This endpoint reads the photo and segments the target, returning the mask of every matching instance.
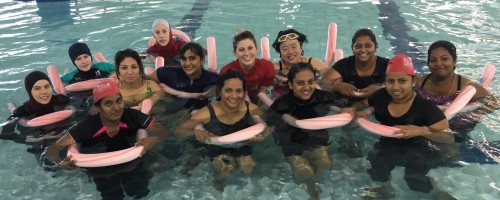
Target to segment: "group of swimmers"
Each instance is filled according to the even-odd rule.
[[[254,144],[263,141],[268,135],[272,134],[291,167],[294,177],[305,182],[312,199],[318,199],[319,195],[314,182],[315,178],[330,169],[331,163],[328,147],[331,142],[327,129],[311,130],[296,127],[286,123],[282,116],[287,114],[297,119],[307,119],[328,115],[332,106],[340,107],[342,113],[348,113],[353,117],[369,118],[372,113],[381,124],[400,128],[394,134],[399,138],[381,137],[367,157],[371,165],[368,173],[374,181],[380,182],[380,187],[372,189],[377,193],[377,198],[390,198],[394,196],[390,182],[391,171],[399,164],[405,167],[405,181],[412,190],[432,194],[437,198],[454,199],[451,195],[438,189],[427,175],[432,166],[431,160],[437,159],[442,152],[433,143],[445,146],[463,142],[467,136],[463,131],[453,135],[455,117],[449,122],[438,106],[453,101],[464,86],[473,85],[477,91],[472,100],[483,101],[484,106],[470,114],[477,121],[478,117],[499,108],[499,100],[479,84],[455,72],[457,57],[455,45],[448,41],[436,41],[429,47],[427,62],[431,73],[417,78],[411,59],[405,55],[399,54],[390,59],[375,55],[378,45],[374,33],[368,29],[360,29],[353,35],[351,46],[353,55],[335,62],[331,68],[317,58],[304,56],[303,45],[308,42],[305,35],[293,29],[280,31],[271,46],[280,54],[280,59],[274,62],[256,57],[258,48],[255,37],[250,31],[238,30],[233,39],[233,53],[236,59],[222,67],[219,73],[204,69],[206,51],[198,43],[175,40],[169,23],[163,19],[153,21],[152,30],[156,43],[144,52],[151,57],[163,56],[166,67],[159,67],[147,74],[142,60],[145,56],[130,48],[115,53],[114,64],[95,61],[87,44],[75,43],[68,50],[69,57],[77,69],[62,76],[62,82],[70,84],[93,79],[104,79],[93,88],[92,94],[79,95],[88,106],[83,106],[89,113],[83,120],[63,131],[58,140],[46,148],[45,155],[55,166],[67,169],[76,169],[75,162],[71,156],[60,158],[60,152],[77,143],[81,152],[90,153],[111,152],[135,146],[144,146],[143,155],[169,135],[196,138],[189,143],[199,150],[199,154],[209,157],[214,174],[213,185],[217,190],[224,190],[224,181],[238,169],[246,175],[251,175],[257,163],[252,154]],[[14,110],[9,120],[18,122],[64,109],[77,109],[69,105],[71,98],[63,94],[54,95],[49,77],[43,72],[35,71],[28,74],[25,79],[25,87],[30,99]],[[117,170],[112,174],[92,176],[103,199],[124,198],[123,191],[131,197],[140,198],[148,195],[148,171],[141,167],[146,164],[140,158],[130,162],[134,167]],[[265,121],[268,129],[246,141],[223,145],[210,145],[210,138],[227,135]],[[362,157],[360,143],[346,136],[346,153],[351,157]],[[175,126],[172,121],[157,120],[163,115],[173,115],[187,112],[188,119]],[[151,99],[155,104],[150,115],[130,108],[141,104],[144,99]],[[259,97],[259,93],[269,94],[274,101],[267,109]],[[188,95],[169,94],[165,87]],[[88,172],[95,172],[99,170],[89,168]]]

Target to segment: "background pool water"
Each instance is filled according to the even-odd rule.
[[[48,65],[56,65],[59,71],[73,67],[67,53],[68,47],[78,41],[87,43],[93,53],[100,52],[111,61],[115,52],[127,48],[144,51],[151,34],[151,22],[157,18],[165,18],[175,27],[185,32],[194,40],[205,46],[207,37],[214,36],[217,41],[217,56],[219,67],[235,58],[232,54],[232,36],[238,27],[252,31],[257,38],[268,36],[272,44],[279,30],[294,28],[307,35],[309,42],[304,47],[306,55],[324,59],[325,54],[328,23],[335,22],[338,26],[337,48],[343,49],[345,57],[351,54],[350,47],[352,35],[357,29],[367,27],[375,32],[378,42],[377,54],[386,57],[405,52],[412,57],[420,73],[427,72],[425,64],[427,48],[432,42],[442,39],[451,41],[457,46],[458,56],[457,71],[479,82],[482,68],[487,62],[499,66],[500,42],[497,37],[500,30],[499,14],[500,4],[497,0],[455,1],[426,0],[416,1],[365,0],[360,1],[292,0],[273,1],[259,0],[250,1],[236,0],[231,1],[209,0],[103,1],[99,0],[50,2],[20,1],[0,0],[0,97],[0,106],[9,102],[22,103],[28,98],[23,83],[24,76],[31,70],[45,71]],[[217,191],[211,187],[211,172],[209,163],[205,159],[193,172],[191,177],[185,177],[178,172],[182,167],[186,154],[164,158],[162,162],[154,163],[154,176],[151,181],[149,199],[308,199],[304,185],[292,177],[290,168],[276,145],[268,138],[264,143],[256,145],[254,154],[258,164],[254,173],[250,178],[238,173],[230,178],[223,193]],[[101,198],[91,180],[79,170],[50,172],[42,170],[33,155],[26,151],[26,145],[0,139],[0,195],[2,199],[96,199]],[[441,188],[459,199],[500,199],[500,167],[496,164],[485,164],[487,159],[500,162],[499,152],[477,144],[479,151],[463,149],[472,158],[458,163],[458,167],[443,167],[431,170],[430,174]],[[339,129],[330,129],[333,142],[330,148],[332,168],[318,179],[317,184],[322,191],[321,199],[361,199],[362,188],[374,185],[366,173],[369,164],[365,158],[352,159],[338,152]],[[484,118],[469,135],[473,140],[499,146],[499,112],[495,111]],[[411,191],[403,181],[403,168],[397,167],[392,174],[392,181],[398,199],[428,199],[426,195]],[[353,136],[362,143],[365,156],[378,137],[356,129]],[[185,148],[176,139],[169,139],[163,143],[172,148]],[[6,119],[10,113],[4,106],[0,107],[0,119]],[[498,93],[500,79],[494,78],[491,91]],[[279,55],[271,49],[271,58],[276,59]],[[484,158],[484,152],[491,155]]]

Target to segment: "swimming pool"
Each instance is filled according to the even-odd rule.
[[[234,59],[232,53],[232,36],[236,28],[242,28],[252,31],[256,37],[268,36],[272,41],[279,30],[293,27],[307,35],[309,43],[304,46],[306,55],[324,59],[328,23],[335,22],[338,26],[337,48],[343,48],[346,56],[350,54],[349,46],[352,34],[359,28],[368,27],[375,31],[379,45],[378,55],[390,57],[398,53],[407,53],[413,58],[420,72],[425,71],[426,48],[434,41],[444,39],[454,41],[458,51],[458,72],[479,81],[483,64],[490,63],[500,66],[499,13],[500,3],[494,0],[442,2],[437,0],[412,2],[388,1],[332,1],[318,0],[248,1],[236,0],[232,1],[190,0],[180,2],[172,0],[140,1],[90,1],[48,2],[42,3],[11,1],[0,1],[0,97],[0,105],[10,102],[20,103],[27,99],[22,79],[32,69],[44,71],[49,64],[55,64],[61,72],[64,68],[73,68],[67,53],[68,46],[77,41],[86,41],[93,53],[100,51],[110,60],[116,51],[131,47],[139,51],[144,50],[151,35],[151,22],[157,18],[166,18],[174,26],[184,31],[194,39],[204,45],[208,36],[216,36],[218,61],[220,66]],[[240,173],[228,180],[224,194],[217,191],[211,187],[211,171],[208,162],[202,162],[188,178],[178,173],[186,155],[171,160],[167,170],[159,170],[150,181],[150,199],[308,199],[303,184],[294,181],[287,163],[276,146],[268,140],[263,144],[258,144],[255,154],[258,164],[253,176],[244,178]],[[44,171],[23,144],[0,140],[0,196],[4,199],[96,199],[100,197],[93,183],[81,171]],[[500,168],[498,164],[482,164],[478,162],[463,162],[461,167],[432,169],[428,176],[434,177],[439,186],[460,199],[500,199]],[[318,185],[322,190],[321,199],[360,199],[361,189],[373,184],[365,170],[369,164],[364,158],[352,159],[337,152],[336,141],[329,146],[333,164],[330,173],[318,179]],[[500,141],[499,111],[495,112],[483,118],[470,136],[477,141]],[[403,168],[395,168],[392,181],[398,199],[427,198],[408,189],[402,177]],[[377,137],[357,130],[353,135],[362,142],[365,154],[370,150]],[[492,85],[492,91],[499,92],[500,79],[495,78]],[[7,119],[8,111],[1,105],[0,119]],[[334,138],[338,138],[338,130],[334,129],[330,131]],[[270,56],[275,59],[278,55],[272,51]]]

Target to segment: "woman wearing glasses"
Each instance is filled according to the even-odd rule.
[[[312,65],[316,72],[317,77],[322,75],[326,72],[328,68],[326,64],[320,60],[316,58],[304,56],[304,51],[302,48],[303,43],[307,43],[308,41],[305,35],[293,29],[287,29],[289,30],[280,31],[272,45],[276,52],[280,54],[280,60],[274,62],[274,69],[276,74],[283,77],[286,77],[292,65],[302,62],[308,63]],[[277,97],[289,91],[288,90],[287,81],[277,79],[273,87],[273,97]]]

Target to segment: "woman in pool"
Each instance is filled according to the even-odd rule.
[[[491,94],[479,84],[462,75],[455,73],[455,71],[457,60],[456,47],[451,42],[441,40],[435,42],[429,47],[428,52],[427,64],[431,73],[423,76],[418,80],[417,84],[418,92],[426,98],[437,105],[445,105],[454,101],[462,89],[468,85],[473,85],[476,89],[476,93],[472,99],[472,101],[477,101],[484,100],[485,105],[472,113],[475,114],[485,114],[499,108],[499,102],[498,98]],[[460,117],[456,117],[450,120],[450,126],[452,130],[457,131],[459,135],[456,135],[456,141],[460,142],[467,138],[467,132],[469,132],[475,127],[473,126],[468,130],[464,130],[465,127],[459,128],[454,126],[460,126]]]
[[[176,58],[179,54],[180,48],[187,42],[180,40],[175,40],[173,37],[171,28],[169,23],[164,19],[156,19],[152,25],[153,36],[156,40],[155,44],[147,49],[146,53],[153,55],[154,57],[161,56],[165,59],[165,65],[176,65],[179,63]]]
[[[374,111],[375,117],[382,125],[393,126],[402,129],[394,132],[394,135],[399,138],[385,137],[381,137],[367,157],[371,164],[371,167],[368,172],[373,180],[381,183],[381,187],[373,189],[377,194],[384,198],[394,197],[394,195],[390,180],[391,171],[398,165],[405,167],[405,173],[404,178],[409,188],[415,191],[452,198],[450,195],[436,188],[427,174],[438,156],[438,151],[430,145],[430,141],[441,143],[453,143],[453,137],[448,128],[448,122],[442,111],[435,105],[421,96],[413,90],[416,79],[412,62],[406,55],[400,54],[391,59],[386,70],[385,87],[376,91],[363,102],[372,107],[368,109]],[[361,117],[368,117],[364,110],[356,113]]]
[[[332,90],[340,93],[350,98],[359,99],[364,99],[371,95],[375,91],[381,88],[385,77],[385,72],[389,59],[375,55],[378,44],[374,33],[369,29],[364,28],[356,31],[352,38],[351,48],[354,55],[342,59],[336,62],[329,71],[325,73],[322,81],[330,86]],[[360,95],[356,95],[355,92],[363,93]]]
[[[238,72],[234,70],[228,70],[219,77],[216,88],[216,93],[219,100],[204,107],[194,114],[190,120],[179,125],[174,132],[174,135],[183,137],[188,136],[195,135],[197,140],[203,143],[208,142],[210,137],[219,136],[223,136],[251,126],[261,120],[258,116],[262,115],[262,112],[255,104],[245,101],[246,86],[243,76]],[[242,142],[225,146],[220,146],[208,144],[202,144],[203,148],[202,154],[209,157],[211,162],[214,173],[214,179],[213,184],[216,189],[222,191],[224,188],[225,179],[233,173],[236,169],[240,169],[245,175],[250,175],[252,172],[256,163],[251,155],[253,147],[249,143],[262,141],[265,136],[260,134],[246,142]],[[204,130],[194,130],[197,125],[203,125]]]
[[[104,62],[93,63],[91,51],[85,43],[78,42],[71,45],[68,51],[69,56],[72,62],[76,67],[77,69],[65,74],[61,78],[61,82],[70,84],[78,82],[87,80],[103,78],[107,78],[114,70],[114,66],[112,63]]]
[[[147,80],[146,79],[144,71],[144,67],[139,55],[137,52],[131,49],[124,49],[126,50],[118,51],[115,55],[115,70],[119,83],[120,93],[122,94],[124,103],[126,107],[136,106],[141,103],[144,99],[149,98],[155,102],[164,96],[164,91],[160,87],[155,81]]]
[[[457,58],[456,48],[451,42],[440,40],[430,45],[428,52],[427,64],[431,73],[423,76],[417,82],[417,91],[425,98],[437,105],[446,105],[454,101],[463,88],[470,84],[476,88],[476,93],[471,101],[480,101],[485,104],[471,113],[460,114],[449,120],[450,127],[453,131],[456,143],[453,145],[446,145],[447,149],[452,152],[447,152],[446,157],[452,157],[458,150],[459,144],[469,139],[467,134],[472,131],[482,115],[492,112],[500,107],[500,100],[495,96],[489,92],[479,84],[462,75],[455,73]]]
[[[203,48],[198,43],[192,42],[188,42],[180,49],[181,67],[162,67],[157,69],[151,74],[150,79],[168,86],[179,91],[194,93],[204,93],[208,91],[208,93],[201,95],[197,98],[183,99],[174,97],[173,102],[169,102],[166,110],[164,113],[170,114],[175,113],[183,109],[187,111],[191,111],[200,109],[209,103],[209,98],[215,95],[215,85],[218,78],[218,74],[204,69],[205,57]],[[200,155],[194,152],[189,158],[186,165],[180,172],[186,175],[200,163],[201,159]],[[177,120],[186,116],[186,112],[179,112],[179,115],[172,116]],[[195,140],[189,140],[187,143],[189,147],[193,146],[197,146]],[[170,120],[168,124],[172,124]]]
[[[218,78],[218,74],[204,69],[203,65],[205,62],[205,57],[203,48],[197,43],[189,42],[180,49],[181,67],[162,67],[157,69],[150,75],[150,79],[152,80],[168,86],[179,91],[194,93],[203,93],[207,91],[214,91],[215,85]],[[191,99],[182,107],[192,110],[199,109],[207,105],[210,97],[214,95],[214,92],[213,92],[195,99]]]
[[[269,94],[268,87],[272,85],[274,80],[274,67],[271,61],[260,59],[256,57],[258,49],[254,35],[249,31],[238,29],[233,39],[233,54],[237,59],[225,65],[220,72],[221,74],[230,69],[235,69],[242,74],[245,78],[248,95],[252,103],[256,104],[259,102],[257,94],[262,91]]]
[[[38,117],[63,109],[70,102],[70,98],[66,96],[61,94],[53,95],[50,81],[48,77],[45,73],[38,71],[33,71],[28,74],[25,78],[24,82],[26,91],[27,91],[29,96],[29,100],[25,102],[14,110],[8,120],[14,120],[19,119],[18,123],[24,126],[28,126],[27,123],[31,118]],[[43,127],[45,129],[52,126],[48,125]],[[66,107],[75,110],[72,106]]]
[[[275,133],[277,141],[280,146],[292,169],[294,176],[299,179],[306,182],[308,191],[313,199],[318,199],[319,195],[315,188],[313,179],[318,175],[330,168],[331,162],[328,152],[328,146],[330,143],[329,135],[327,130],[307,130],[296,128],[285,123],[281,117],[284,114],[289,114],[298,119],[305,119],[318,117],[327,115],[329,111],[329,107],[338,99],[336,95],[330,92],[315,89],[316,80],[315,73],[316,71],[310,63],[298,62],[291,67],[288,73],[288,84],[290,91],[277,98],[268,110],[266,122],[271,126],[276,126]],[[352,111],[345,109],[344,112]]]
[[[316,71],[318,77],[324,74],[328,67],[325,63],[316,58],[304,56],[303,44],[308,42],[306,35],[303,34],[293,29],[287,29],[289,30],[280,31],[272,45],[276,52],[280,54],[280,59],[274,63],[274,69],[276,74],[286,77],[292,65],[293,65],[299,62],[306,62],[311,64]],[[277,98],[283,94],[288,92],[288,86],[287,81],[283,82],[278,79],[274,83],[272,94],[273,98]]]
[[[369,29],[364,28],[356,31],[352,38],[351,48],[354,55],[342,59],[336,62],[329,71],[325,73],[321,82],[322,88],[331,88],[333,92],[337,92],[348,98],[346,104],[351,105],[370,96],[375,91],[383,87],[383,83],[385,79],[385,73],[389,59],[375,55],[378,45],[376,38],[373,32]],[[349,157],[362,157],[361,145],[353,139],[348,130],[346,125],[343,131],[343,141],[339,150],[346,153]]]
[[[53,143],[63,135],[57,133],[61,130],[68,128],[72,120],[72,118],[59,122],[57,122],[39,127],[40,131],[29,128],[27,123],[30,119],[48,114],[65,109],[77,110],[72,106],[70,104],[70,98],[61,94],[54,95],[48,76],[44,73],[39,71],[33,71],[26,76],[24,82],[25,88],[29,96],[29,100],[25,102],[14,110],[7,120],[9,123],[3,125],[0,135],[0,139],[12,140],[17,143],[27,144],[28,148],[27,151],[35,155],[37,161],[40,161],[43,168],[45,162],[43,160],[39,159],[43,149]],[[51,170],[47,168],[44,168],[46,170]]]
[[[83,122],[79,123],[64,133],[64,136],[55,143],[47,148],[45,154],[47,158],[61,168],[70,170],[76,168],[74,160],[69,156],[63,159],[60,156],[60,151],[67,148],[72,145],[79,144],[81,153],[95,153],[110,152],[125,149],[134,146],[144,146],[143,155],[148,152],[157,141],[159,137],[148,137],[146,129],[150,129],[154,122],[153,118],[137,110],[124,108],[124,103],[117,84],[113,81],[105,79],[94,87],[93,94],[95,105],[99,110],[98,114],[88,116]],[[148,184],[149,184],[148,177],[150,172],[140,163],[130,170],[103,177],[93,177],[96,187],[101,192],[102,199],[124,199],[123,190],[130,196],[137,199],[145,196],[149,193]],[[104,169],[105,168],[87,168],[90,173]]]

